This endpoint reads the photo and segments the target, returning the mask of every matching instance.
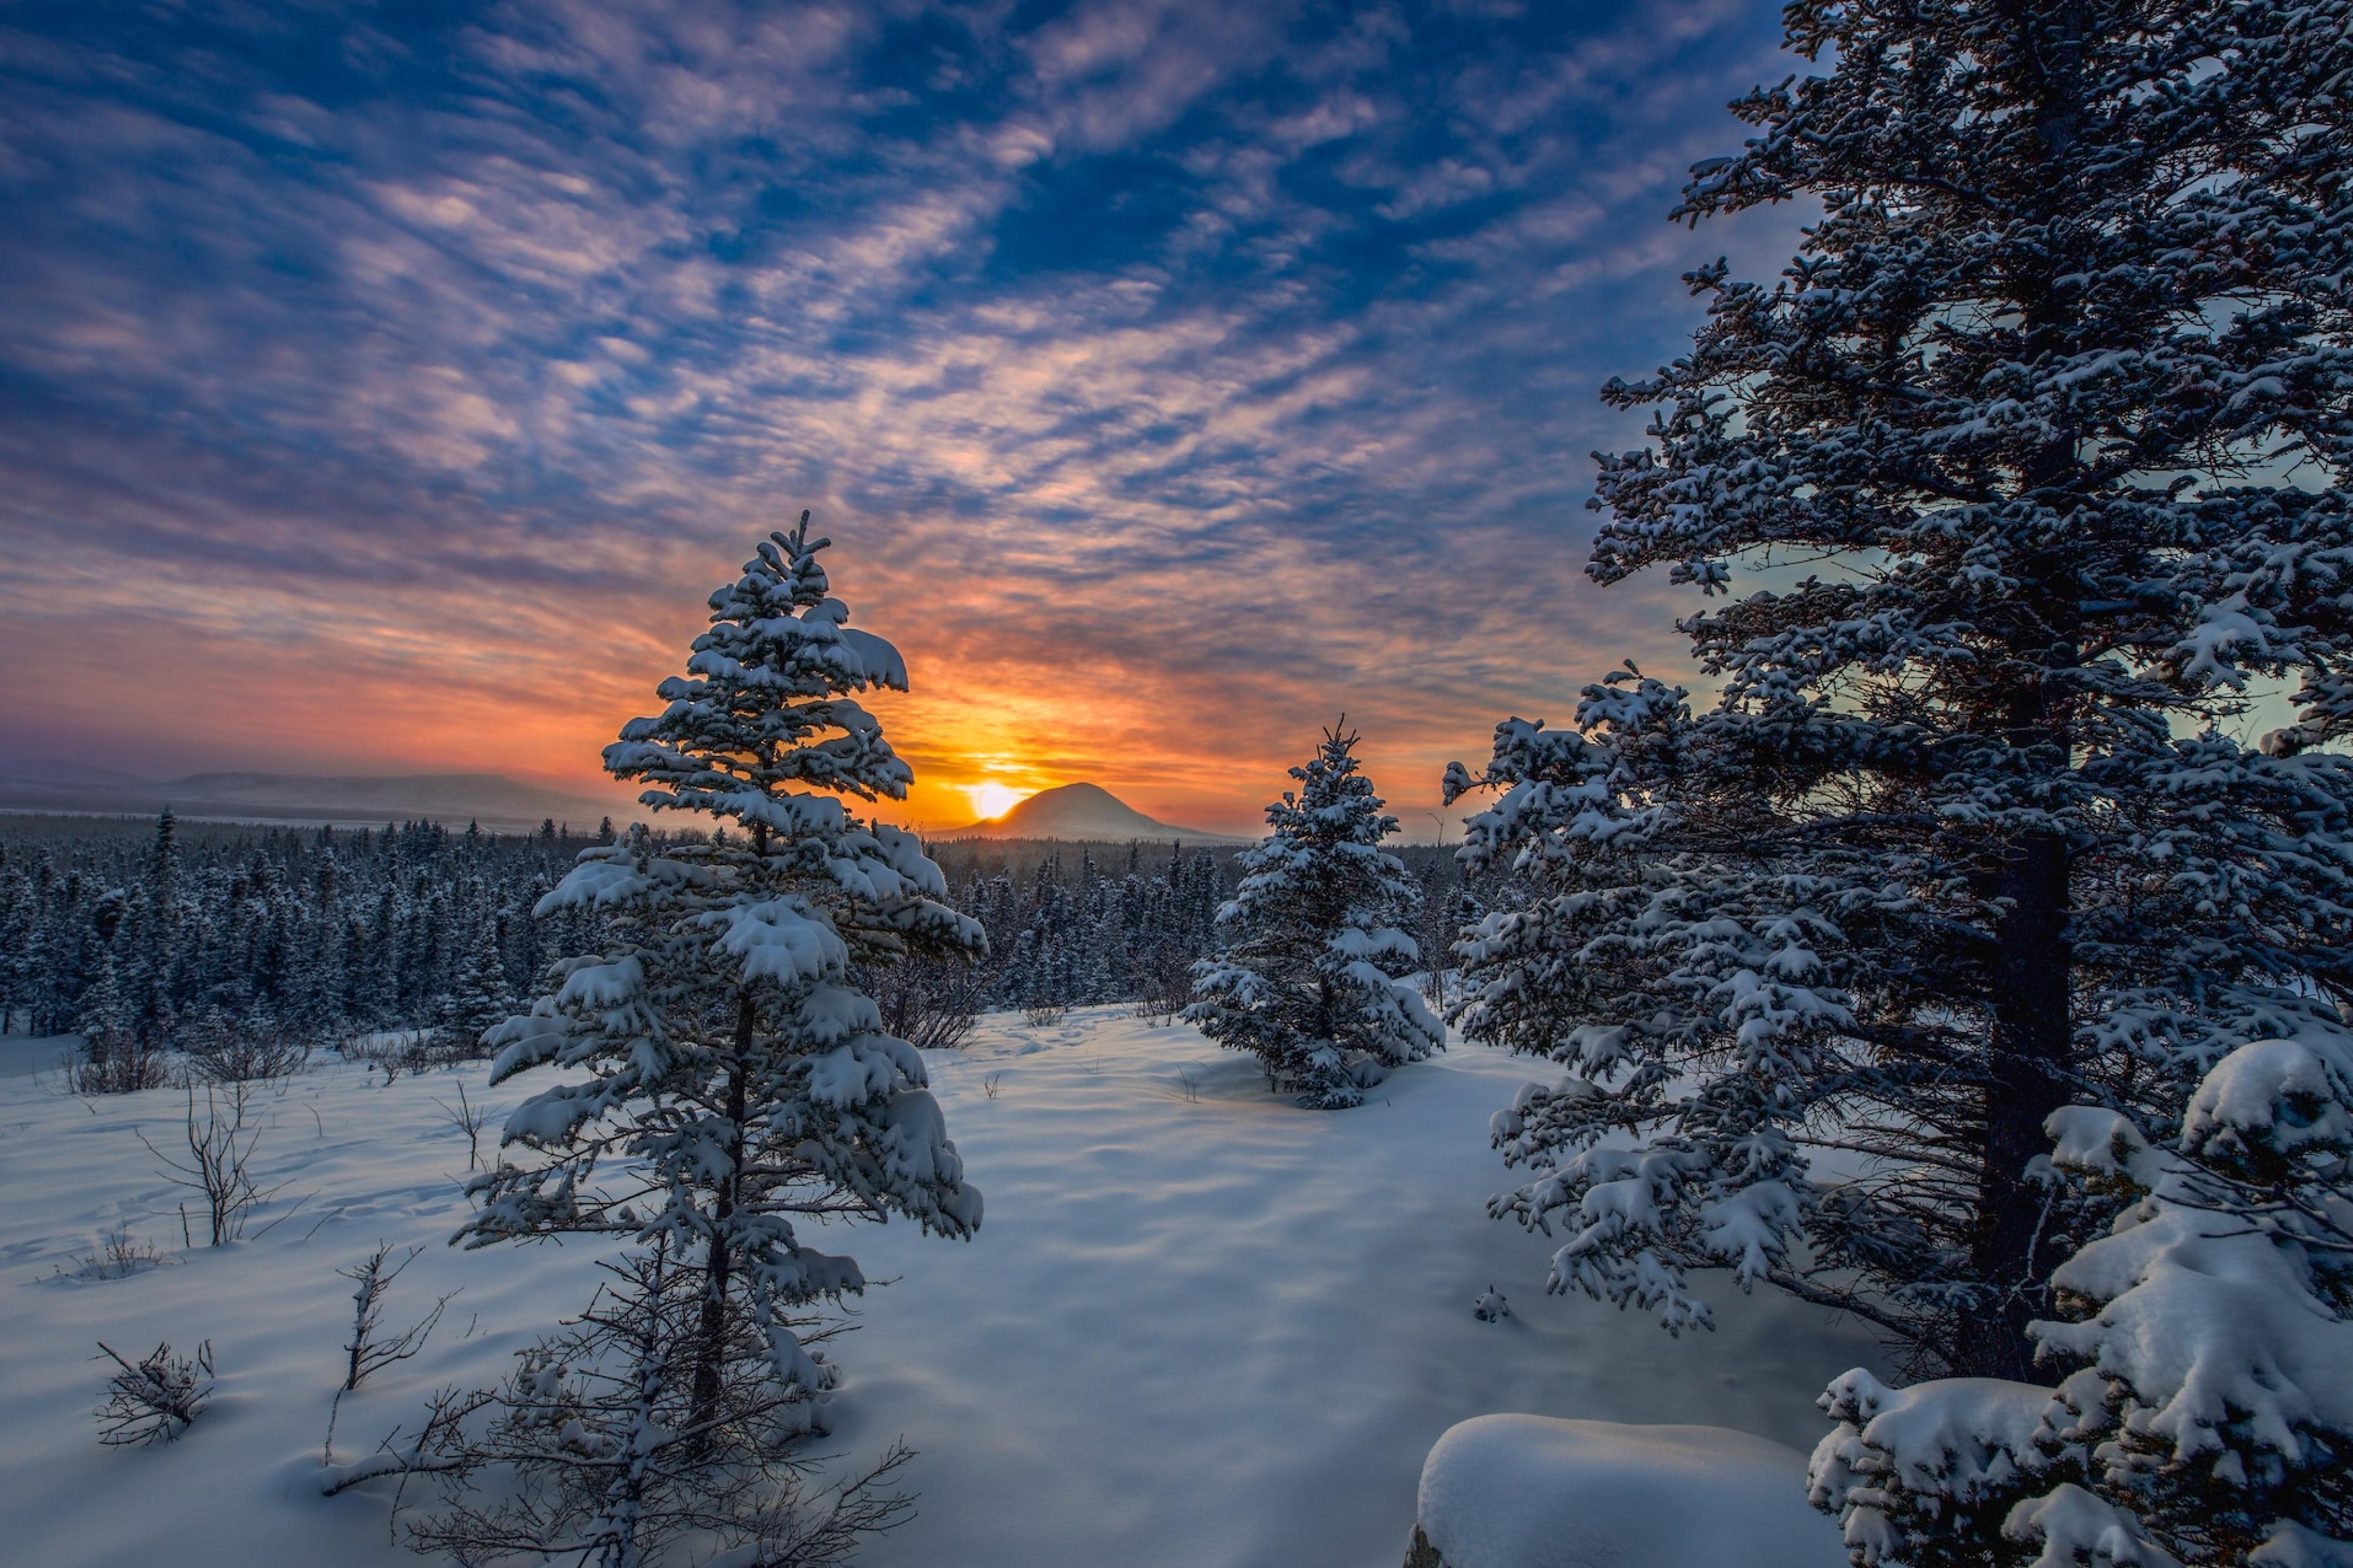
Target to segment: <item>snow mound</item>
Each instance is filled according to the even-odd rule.
[[[1807,1501],[1805,1457],[1785,1445],[1723,1427],[1644,1425],[1493,1414],[1455,1425],[1432,1447],[1421,1476],[1418,1511],[1419,1529],[1451,1568],[1844,1568],[1846,1557],[1836,1523],[1813,1510]]]

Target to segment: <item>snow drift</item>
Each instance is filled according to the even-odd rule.
[[[1492,1414],[1450,1428],[1431,1450],[1422,1472],[1417,1510],[1423,1565],[1433,1549],[1446,1568],[1842,1568],[1846,1561],[1837,1526],[1807,1504],[1804,1456],[1780,1443],[1719,1426],[1641,1425]]]

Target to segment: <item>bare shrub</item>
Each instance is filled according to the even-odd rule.
[[[1476,923],[1486,910],[1480,898],[1465,888],[1446,896],[1433,890],[1428,893],[1419,912],[1416,937],[1423,967],[1419,986],[1426,1000],[1442,1015],[1453,996],[1460,977],[1454,966],[1461,962],[1452,950],[1467,928]]]
[[[964,958],[915,953],[891,963],[860,967],[856,984],[874,999],[888,1032],[922,1049],[944,1049],[960,1047],[971,1034],[983,1010],[987,980],[982,969]]]
[[[479,1138],[495,1112],[488,1105],[477,1106],[470,1101],[464,1083],[458,1084],[458,1104],[454,1107],[438,1098],[433,1103],[444,1112],[445,1121],[469,1139],[469,1171],[479,1169]]]
[[[1165,942],[1130,954],[1128,976],[1136,1017],[1156,1023],[1170,1023],[1193,1001],[1193,965],[1200,954],[1192,945],[1173,942]]]
[[[361,1062],[385,1074],[384,1087],[390,1088],[402,1075],[418,1075],[442,1064],[442,1056],[427,1032],[405,1032],[390,1039],[370,1038],[348,1040],[337,1048],[344,1059]]]
[[[132,1237],[127,1226],[119,1226],[101,1234],[97,1247],[90,1253],[74,1256],[70,1270],[62,1264],[54,1266],[52,1279],[102,1280],[123,1278],[169,1265],[171,1259],[152,1242]]]
[[[148,1049],[127,1036],[110,1038],[93,1037],[86,1046],[82,1059],[69,1066],[68,1081],[73,1092],[83,1095],[124,1093],[169,1086],[172,1078],[164,1053]]]
[[[309,1043],[259,1018],[221,1031],[204,1031],[190,1039],[186,1047],[191,1072],[198,1079],[216,1084],[272,1081],[291,1077],[307,1068],[312,1049]]]
[[[119,1370],[109,1380],[107,1395],[97,1410],[101,1443],[111,1447],[174,1441],[201,1415],[213,1391],[215,1372],[210,1343],[206,1340],[194,1359],[172,1354],[168,1342],[162,1342],[135,1366],[100,1341],[99,1349]]]
[[[163,1164],[166,1180],[202,1197],[206,1208],[210,1245],[216,1247],[241,1237],[250,1210],[282,1189],[283,1184],[265,1189],[259,1186],[250,1173],[250,1159],[262,1130],[247,1125],[251,1084],[237,1080],[227,1085],[226,1107],[210,1083],[205,1087],[206,1110],[201,1120],[195,1109],[195,1088],[188,1089],[185,1123],[185,1157],[158,1150],[142,1130],[138,1138]]]
[[[487,1023],[461,1022],[448,1019],[418,1034],[419,1054],[430,1066],[446,1067],[491,1059],[498,1050],[484,1043],[482,1037],[489,1026],[503,1020],[511,1009],[501,1007]],[[449,1005],[446,997],[444,1003],[445,1012]]]
[[[1071,1009],[1068,1001],[1044,999],[1040,998],[1027,1003],[1022,1010],[1025,1023],[1033,1027],[1043,1027],[1060,1024],[1067,1018]]]

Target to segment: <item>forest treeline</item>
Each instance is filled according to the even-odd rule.
[[[501,834],[419,821],[375,828],[269,826],[161,819],[0,818],[0,1019],[34,1035],[121,1034],[147,1050],[183,1047],[217,1035],[268,1036],[320,1045],[374,1031],[432,1028],[475,1034],[528,997],[550,963],[596,949],[602,935],[594,911],[530,912],[587,847],[611,841],[609,823],[592,834],[549,823],[533,834]],[[1212,950],[1215,915],[1239,877],[1232,850],[1145,844],[949,842],[930,847],[948,875],[954,907],[980,920],[990,945],[980,961],[917,957],[871,978],[879,1003],[921,1045],[952,1045],[980,1010],[1141,1003],[1173,1012],[1188,999],[1192,965]],[[1462,880],[1448,849],[1403,850],[1424,890],[1429,920],[1450,920]]]

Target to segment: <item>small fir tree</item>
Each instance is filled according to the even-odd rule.
[[[696,639],[684,675],[662,682],[663,712],[631,721],[604,756],[609,773],[646,784],[643,805],[717,819],[710,836],[659,839],[640,824],[612,846],[591,846],[535,912],[601,911],[606,950],[562,963],[557,988],[493,1031],[493,1082],[551,1065],[573,1075],[522,1103],[506,1122],[504,1141],[525,1155],[473,1182],[481,1208],[459,1235],[470,1247],[585,1232],[669,1249],[659,1296],[687,1292],[694,1310],[657,1315],[689,1342],[640,1358],[687,1379],[680,1420],[719,1423],[781,1399],[807,1400],[830,1382],[793,1326],[810,1306],[863,1289],[855,1261],[813,1249],[800,1232],[807,1223],[902,1216],[942,1236],[969,1237],[982,1215],[914,1048],[885,1032],[874,1004],[848,982],[852,963],[886,964],[911,952],[978,952],[980,928],[944,905],[944,879],[911,833],[854,817],[839,797],[902,799],[912,775],[854,693],[907,688],[904,666],[891,644],[847,625],[803,516],[799,527],[764,541],[737,580],[712,595],[710,629]]]
[[[1420,891],[1398,858],[1379,847],[1397,828],[1354,756],[1357,734],[1327,728],[1316,756],[1290,773],[1301,784],[1266,809],[1271,833],[1241,857],[1244,875],[1234,897],[1217,912],[1220,951],[1195,967],[1195,1001],[1183,1015],[1220,1044],[1257,1055],[1272,1087],[1296,1090],[1303,1104],[1339,1109],[1361,1103],[1364,1089],[1395,1067],[1425,1058],[1444,1047],[1444,1029],[1413,985],[1398,977],[1413,970],[1420,955],[1409,929]]]

